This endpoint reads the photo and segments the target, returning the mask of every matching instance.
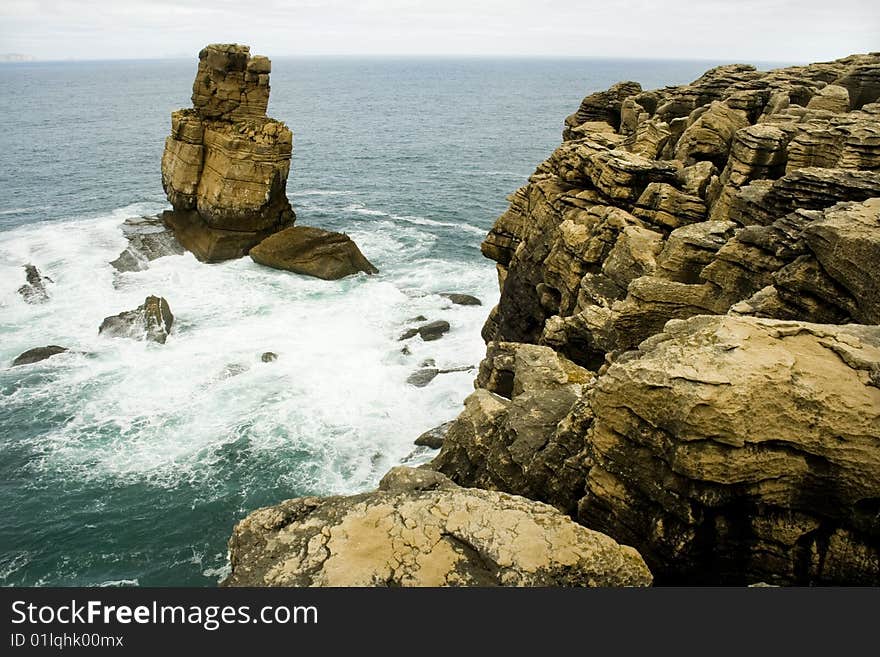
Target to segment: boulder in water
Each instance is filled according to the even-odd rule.
[[[164,344],[171,329],[174,319],[167,301],[164,297],[148,296],[143,304],[134,310],[125,311],[117,315],[106,317],[99,328],[99,333],[114,337],[124,337],[145,340],[149,340]]]
[[[424,325],[418,328],[418,333],[424,341],[433,341],[439,339],[450,330],[450,325],[447,321],[439,320]]]
[[[267,351],[262,354],[261,357],[262,362],[266,363],[275,361],[278,357],[276,353]]]
[[[474,296],[460,293],[440,293],[440,296],[449,299],[454,305],[471,305],[478,306],[482,305],[481,300]]]
[[[360,272],[375,274],[379,271],[365,258],[351,238],[344,234],[313,227],[296,226],[281,231],[270,236],[250,250],[250,256],[256,262],[263,265],[328,280],[335,280]]]
[[[68,352],[67,348],[55,345],[47,345],[49,346],[35,348],[25,351],[12,361],[12,366],[16,366],[36,363],[61,353]]]

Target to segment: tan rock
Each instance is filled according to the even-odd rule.
[[[255,511],[236,526],[229,543],[232,571],[224,586],[648,586],[652,575],[634,550],[579,525],[547,505],[496,492],[460,488],[436,472],[396,467],[384,477],[377,492],[352,497],[300,498]]]
[[[297,226],[285,229],[268,237],[250,250],[250,256],[256,262],[263,265],[329,280],[334,280],[360,272],[375,274],[379,271],[365,258],[356,245],[347,235],[312,227],[301,227]]]
[[[874,508],[880,492],[880,392],[871,373],[880,361],[880,328],[853,325],[833,326],[730,317],[699,317],[673,324],[641,346],[638,354],[610,367],[597,384],[591,406],[595,417],[587,437],[593,462],[580,512],[581,520],[624,541],[631,540],[661,576],[698,577],[702,581],[735,582],[761,579],[778,583],[880,583],[880,565],[875,548],[880,535]]]
[[[292,149],[292,134],[284,124],[266,117],[269,93],[268,74],[271,65],[266,57],[250,57],[249,47],[230,44],[214,44],[203,49],[193,89],[193,108],[172,112],[172,131],[166,142],[162,162],[162,184],[174,211],[165,215],[165,223],[174,230],[179,242],[202,260],[213,261],[241,256],[267,235],[292,224],[295,218],[285,193]]]
[[[849,91],[844,87],[832,84],[824,87],[808,102],[807,109],[822,110],[828,111],[834,113],[843,113],[849,111],[850,107]]]

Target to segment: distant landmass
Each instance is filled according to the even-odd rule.
[[[27,62],[36,61],[36,58],[30,55],[18,53],[0,53],[0,63]]]

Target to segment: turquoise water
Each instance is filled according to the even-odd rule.
[[[559,142],[563,119],[587,93],[622,79],[639,79],[645,88],[688,82],[712,63],[591,60],[368,60],[328,59],[275,59],[269,114],[288,123],[296,137],[288,190],[300,223],[347,231],[382,273],[327,283],[261,267],[246,259],[207,267],[188,255],[160,258],[146,271],[116,275],[108,263],[126,246],[118,226],[124,218],[165,208],[158,167],[172,109],[188,105],[195,61],[17,64],[0,67],[0,411],[0,493],[7,509],[0,531],[0,585],[214,585],[227,569],[226,542],[233,524],[252,509],[298,495],[348,493],[371,488],[388,468],[406,459],[424,460],[411,443],[421,432],[455,416],[472,386],[473,373],[443,374],[424,389],[408,386],[405,378],[427,357],[443,368],[477,364],[484,351],[478,330],[498,296],[494,266],[479,255],[479,242],[512,193]],[[138,306],[147,294],[163,294],[177,317],[173,333],[163,346],[97,336],[102,317]],[[408,357],[397,340],[409,317],[450,320],[452,331],[439,342],[413,342]],[[15,290],[24,282],[24,263],[32,263],[53,279],[46,305],[26,305]],[[7,367],[19,352],[47,344],[61,344],[75,351],[29,367]],[[482,307],[452,307],[437,292],[473,293],[485,301]],[[280,359],[264,365],[260,353],[276,351]]]

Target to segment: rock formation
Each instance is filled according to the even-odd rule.
[[[589,96],[566,121],[562,144],[513,195],[481,247],[497,265],[501,297],[482,330],[488,346],[475,387],[432,465],[460,484],[523,495],[552,504],[588,526],[639,549],[660,582],[879,584],[880,572],[880,252],[880,53],[764,72],[742,65],[716,67],[691,84],[649,91],[630,81]]]
[[[18,292],[22,297],[25,302],[33,304],[43,303],[49,300],[49,296],[46,287],[46,283],[53,283],[52,279],[40,273],[36,266],[30,264],[24,265],[25,273],[26,283],[19,288]]]
[[[379,272],[363,255],[357,246],[347,235],[312,227],[297,226],[285,229],[267,238],[250,250],[250,256],[257,263],[275,268],[329,280],[335,280],[360,272],[374,274]]]
[[[99,334],[104,334],[110,337],[123,337],[135,339],[153,341],[161,344],[165,343],[170,332],[174,319],[167,301],[163,297],[147,296],[142,305],[133,310],[125,311],[119,314],[105,318],[99,328]]]
[[[577,524],[547,505],[500,493],[460,488],[444,476],[428,470],[397,467],[386,474],[376,492],[349,497],[298,498],[256,511],[237,524],[229,543],[232,570],[224,585],[232,586],[648,586],[653,578],[636,551]]]
[[[150,261],[169,255],[179,255],[185,252],[176,239],[172,230],[165,226],[161,219],[157,217],[144,216],[126,219],[121,226],[123,234],[129,243],[125,250],[110,264],[119,272],[141,271],[149,268]]]
[[[292,133],[284,124],[266,116],[269,94],[270,61],[264,56],[251,56],[247,46],[214,43],[201,50],[192,96],[193,107],[172,112],[172,133],[166,140],[162,163],[162,181],[166,194],[174,209],[163,214],[163,221],[173,229],[178,241],[201,260],[212,262],[243,256],[265,237],[292,224],[295,218],[285,192],[292,150]]]

